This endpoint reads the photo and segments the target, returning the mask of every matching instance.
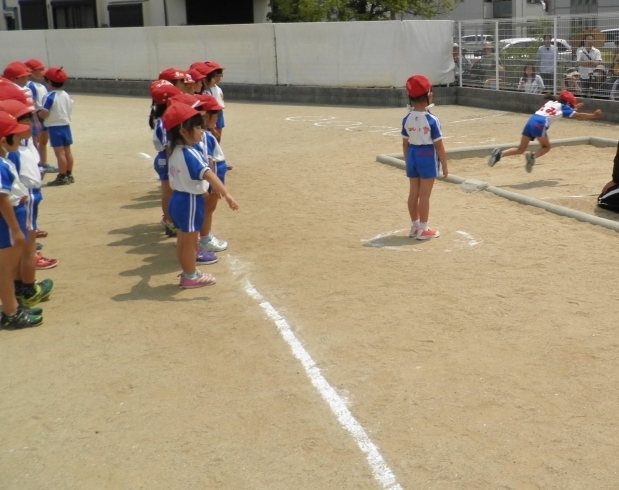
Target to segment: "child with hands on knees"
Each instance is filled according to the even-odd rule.
[[[202,138],[202,129],[203,119],[201,114],[191,106],[180,102],[172,102],[162,117],[163,124],[168,133],[170,156],[168,161],[170,185],[173,190],[169,206],[169,214],[178,233],[176,254],[182,270],[180,286],[186,289],[202,287],[215,284],[216,280],[212,275],[200,272],[196,266],[196,254],[198,250],[198,235],[203,222],[205,205],[203,195],[208,192],[210,186],[224,198],[232,210],[238,209],[237,203],[214,173],[210,169],[202,153],[193,146],[199,144]]]

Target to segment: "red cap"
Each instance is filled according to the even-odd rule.
[[[428,94],[431,90],[432,86],[428,79],[421,75],[413,75],[407,80],[406,85],[406,90],[409,96],[413,98],[422,96]]]
[[[200,113],[189,105],[177,102],[169,105],[168,109],[164,113],[162,117],[163,126],[168,131],[197,115]]]
[[[45,69],[45,66],[39,60],[35,59],[30,59],[24,63],[29,69],[33,71],[37,70],[41,70]]]
[[[155,104],[159,105],[162,104],[166,104],[168,100],[172,97],[181,93],[174,85],[169,82],[165,80],[158,80],[150,83],[150,93],[151,97]]]
[[[200,70],[193,68],[191,68],[186,72],[190,75],[194,82],[195,82],[203,79],[207,77],[199,71]]]
[[[563,91],[559,94],[558,99],[564,101],[573,108],[575,107],[577,103],[577,99],[576,98],[572,93],[567,90],[561,90]]]
[[[52,82],[57,83],[65,83],[67,80],[67,76],[62,67],[58,68],[54,67],[50,67],[48,70],[43,73],[44,78]]]
[[[25,95],[19,88],[9,81],[2,79],[0,82],[0,100],[16,100],[24,104],[28,104],[28,101]]]
[[[200,100],[195,96],[188,94],[184,94],[180,93],[170,98],[168,102],[168,106],[174,103],[179,103],[187,105],[197,110],[201,104]]]
[[[205,67],[202,71],[203,75],[207,75],[217,70],[223,70],[224,68],[217,63],[215,62],[206,62],[204,63]]]
[[[205,71],[209,70],[208,69],[207,65],[205,63],[201,62],[194,62],[190,67],[190,69],[196,70],[202,74],[205,75]]]
[[[219,105],[214,97],[204,94],[206,95],[196,95],[195,97],[200,101],[200,105],[204,111],[219,111],[225,109]]]
[[[30,114],[34,112],[34,107],[30,107],[23,103],[19,101],[15,100],[6,100],[0,102],[0,110],[8,113],[18,119],[26,115]]]
[[[184,71],[173,68],[169,68],[160,72],[159,76],[159,80],[166,80],[172,82],[179,80],[185,80],[187,76]]]
[[[23,63],[19,62],[12,62],[7,65],[3,72],[4,77],[10,80],[17,78],[20,78],[29,76],[31,72],[29,68]]]
[[[25,132],[31,129],[28,125],[19,124],[14,116],[6,112],[0,111],[0,137],[5,137],[11,135]]]

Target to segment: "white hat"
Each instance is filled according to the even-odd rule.
[[[595,67],[594,71],[599,70],[600,70],[605,72],[606,70],[604,66],[605,65],[600,64]]]
[[[459,44],[457,43],[453,43],[453,47],[455,48],[459,48]]]

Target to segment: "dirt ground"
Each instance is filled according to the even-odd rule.
[[[405,110],[228,103],[223,148],[233,169],[226,182],[241,208],[235,213],[221,205],[215,216],[215,234],[231,243],[216,265],[202,267],[219,279],[214,287],[186,291],[179,289],[173,241],[161,233],[158,184],[149,157],[155,155],[146,123],[150,103],[147,99],[74,96],[75,185],[45,189],[39,226],[51,234],[44,240],[44,255],[61,260],[58,268],[38,274],[56,281],[51,301],[44,303],[44,326],[21,332],[0,331],[0,490],[139,489],[376,489],[381,487],[362,453],[319,395],[272,321],[244,289],[248,280],[283,317],[366,432],[403,489],[612,489],[617,484],[619,376],[615,264],[619,259],[618,237],[614,232],[509,201],[487,193],[464,194],[457,185],[437,182],[432,198],[431,224],[442,232],[441,238],[424,243],[408,239],[407,180],[401,170],[375,163],[376,154],[401,152],[399,129]],[[482,158],[450,162],[450,173],[479,179],[595,214],[595,195],[610,178],[614,149],[556,148],[526,175],[522,158],[505,159],[490,170]],[[447,148],[517,142],[527,115],[440,105],[432,111],[441,119]],[[558,121],[550,130],[551,139],[590,135],[617,139],[616,126],[596,122]]]

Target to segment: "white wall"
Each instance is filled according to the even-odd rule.
[[[434,85],[453,82],[452,35],[453,23],[449,21],[389,21],[380,22],[233,25],[99,29],[71,29],[61,30],[0,32],[0,45],[8,48],[0,50],[0,68],[12,61],[36,57],[46,65],[63,66],[70,77],[111,79],[154,80],[162,69],[171,67],[185,69],[194,61],[215,60],[225,67],[225,81],[233,83],[308,85],[349,87],[401,87],[412,73],[425,74]]]
[[[267,15],[271,10],[269,6],[269,0],[253,0],[254,23],[263,23],[268,22]]]

